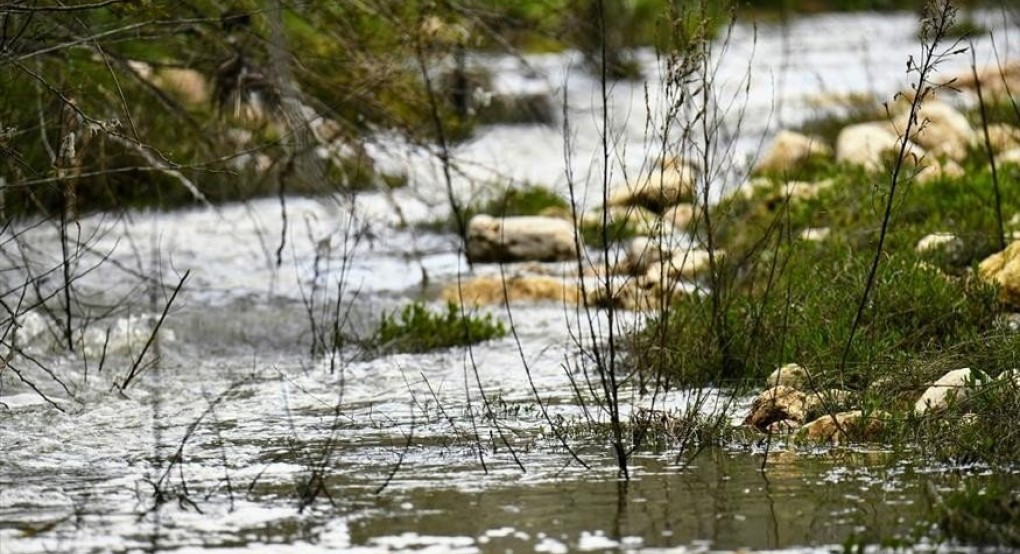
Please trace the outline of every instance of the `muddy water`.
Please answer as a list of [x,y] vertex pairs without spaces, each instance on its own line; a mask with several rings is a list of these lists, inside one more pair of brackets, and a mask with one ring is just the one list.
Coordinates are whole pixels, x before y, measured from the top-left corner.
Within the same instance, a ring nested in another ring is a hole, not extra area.
[[[311,354],[313,328],[321,330],[341,306],[347,333],[364,336],[381,315],[469,272],[450,237],[409,230],[404,224],[444,216],[444,187],[424,153],[381,138],[379,159],[409,172],[414,188],[391,197],[368,195],[353,199],[262,201],[213,209],[89,217],[81,222],[83,249],[77,257],[75,354],[69,354],[49,314],[34,308],[20,317],[18,366],[46,399],[6,369],[0,376],[0,552],[106,552],[171,550],[430,552],[702,551],[738,549],[830,550],[850,541],[874,546],[897,538],[926,551],[939,536],[930,527],[930,492],[985,479],[978,467],[963,471],[918,466],[891,452],[809,451],[774,445],[766,472],[760,470],[764,447],[752,439],[694,457],[671,450],[634,454],[630,484],[620,482],[610,447],[584,430],[607,422],[585,384],[586,350],[607,340],[606,314],[587,314],[555,304],[489,310],[518,333],[477,347],[417,355],[364,356],[354,345],[325,356]],[[747,158],[759,146],[761,133],[810,115],[809,105],[837,93],[872,92],[888,95],[905,85],[904,60],[916,50],[912,17],[856,15],[805,19],[787,28],[737,26],[720,70],[721,83],[738,87],[750,73],[756,93],[741,99],[746,132],[730,155]],[[457,149],[458,191],[466,196],[491,177],[544,182],[566,193],[562,128],[494,127]],[[546,87],[568,100],[573,156],[578,167],[590,167],[598,140],[595,85],[571,55],[529,57],[529,69],[510,59],[487,60],[507,91]],[[619,84],[612,95],[622,163],[641,165],[653,153],[655,138],[646,135],[644,85]],[[40,276],[60,266],[57,231],[45,224],[25,230],[19,243],[4,241],[4,248]],[[739,414],[745,400],[712,390],[673,392],[653,402],[657,409]],[[144,363],[134,366],[173,288],[189,275]],[[626,388],[623,415],[652,403]],[[641,325],[640,314],[624,314],[618,332]],[[59,288],[60,279],[44,279],[37,294],[46,296]],[[644,57],[652,85],[660,73],[655,58]],[[137,376],[125,391],[115,392],[135,367]],[[978,40],[979,60],[989,59],[989,44]],[[574,431],[561,442],[550,426]],[[945,70],[964,68],[968,61],[953,59]],[[1009,40],[999,45],[1000,56],[1009,57]]]

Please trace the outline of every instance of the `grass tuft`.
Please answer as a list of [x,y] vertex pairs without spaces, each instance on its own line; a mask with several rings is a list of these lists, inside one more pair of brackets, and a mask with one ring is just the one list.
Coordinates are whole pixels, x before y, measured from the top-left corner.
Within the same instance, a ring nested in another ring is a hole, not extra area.
[[461,307],[453,302],[447,303],[445,312],[432,312],[421,302],[415,302],[404,307],[398,317],[396,313],[384,314],[377,333],[377,342],[381,350],[394,352],[420,353],[445,348],[470,345],[505,336],[506,330],[502,322],[497,320],[490,314],[480,315],[463,312]]

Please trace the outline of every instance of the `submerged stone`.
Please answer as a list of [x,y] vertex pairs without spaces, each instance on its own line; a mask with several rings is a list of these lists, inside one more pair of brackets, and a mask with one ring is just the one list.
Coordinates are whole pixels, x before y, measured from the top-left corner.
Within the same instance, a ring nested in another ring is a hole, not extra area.
[[765,430],[773,423],[784,420],[791,420],[798,423],[802,423],[806,420],[807,406],[807,399],[805,393],[784,385],[778,385],[763,392],[753,400],[749,413],[743,423],[754,427],[760,430]]
[[535,216],[496,218],[486,215],[478,215],[473,217],[468,225],[466,251],[468,260],[474,263],[501,263],[523,261],[560,261],[576,259],[578,254],[576,245],[574,228],[571,222],[558,218]]
[[890,414],[880,411],[865,414],[861,409],[833,414],[826,414],[804,425],[798,432],[799,438],[814,442],[831,442],[840,443],[847,440],[866,441],[874,440],[877,435],[884,429],[885,423],[889,418]]
[[507,303],[551,301],[572,304],[576,304],[580,295],[576,284],[552,276],[538,275],[526,275],[508,276],[505,280],[499,275],[476,277],[460,283],[451,283],[444,288],[441,294],[443,300],[456,302],[461,304],[478,306],[485,305],[502,305]]

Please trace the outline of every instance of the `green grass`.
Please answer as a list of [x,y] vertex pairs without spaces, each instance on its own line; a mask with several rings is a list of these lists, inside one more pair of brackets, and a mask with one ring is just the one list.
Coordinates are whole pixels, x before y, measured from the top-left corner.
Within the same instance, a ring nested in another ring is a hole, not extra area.
[[[736,195],[721,202],[713,211],[715,240],[722,247],[742,257],[764,249],[762,241],[769,237],[774,242],[782,229],[788,229],[793,235],[806,228],[831,228],[834,241],[845,243],[856,250],[868,250],[877,242],[880,219],[889,185],[887,175],[869,174],[859,168],[829,164],[827,168],[806,177],[831,179],[833,183],[814,198],[785,201],[778,182],[770,189],[759,190],[749,198]],[[998,250],[997,224],[994,209],[995,192],[991,175],[979,160],[965,165],[966,176],[956,179],[941,179],[921,185],[905,180],[899,185],[887,251],[895,253],[912,251],[918,240],[930,233],[951,232],[962,238],[964,246],[952,265],[944,264],[939,268],[956,274]],[[1004,219],[1020,211],[1020,198],[1001,185]],[[1020,169],[1006,165],[999,173],[1000,183],[1010,183],[1020,177]]]
[[942,531],[951,538],[973,545],[1020,547],[1020,497],[1016,476],[989,481],[967,482],[937,499],[936,508],[937,522]]
[[[886,439],[892,444],[912,444],[935,459],[956,462],[978,461],[1010,465],[1020,449],[1020,409],[1015,388],[984,388],[972,401],[946,412],[921,418],[912,415],[913,405],[930,383],[951,370],[969,366],[994,376],[1020,365],[1020,333],[1003,323],[1006,308],[999,304],[995,287],[978,279],[974,268],[983,259],[1000,248],[991,174],[978,154],[963,164],[967,175],[919,184],[904,180],[899,186],[874,286],[849,349],[846,345],[877,247],[890,177],[830,162],[813,165],[800,178],[832,181],[810,198],[785,198],[779,180],[748,195],[733,194],[711,209],[712,230],[702,222],[693,231],[704,242],[711,231],[714,244],[728,252],[723,265],[710,282],[716,290],[684,298],[656,317],[640,332],[629,337],[629,365],[689,386],[750,384],[756,391],[771,370],[794,361],[811,370],[817,387],[846,389],[863,393],[863,408],[894,413]],[[917,240],[936,231],[956,234],[962,246],[954,252],[916,253]],[[1020,211],[1020,197],[1008,186],[1001,189],[1005,220]],[[798,238],[808,228],[829,228],[828,237],[818,242]],[[1013,183],[1020,177],[1017,167],[1000,168],[1000,183]]]
[[616,218],[609,221],[604,234],[601,219],[595,220],[582,220],[580,227],[580,231],[583,244],[595,248],[601,248],[609,244],[619,243],[635,237],[640,234],[633,223],[624,218]]
[[447,303],[445,311],[433,312],[422,302],[415,302],[404,307],[399,314],[395,313],[384,314],[379,326],[375,342],[381,351],[420,353],[438,349],[470,345],[505,336],[506,330],[502,322],[494,319],[490,313],[483,316],[464,312],[460,306],[452,302]]
[[[749,198],[734,196],[713,208],[715,244],[728,252],[722,275],[722,316],[713,316],[711,297],[692,298],[674,306],[671,314],[650,326],[636,351],[651,352],[647,344],[684,344],[682,351],[654,350],[652,357],[666,356],[661,364],[666,370],[695,380],[758,378],[789,360],[811,367],[836,368],[875,252],[886,187],[882,178],[852,168],[832,166],[828,175],[834,182],[814,198],[788,201],[774,190],[760,190]],[[896,203],[891,233],[886,244],[871,305],[849,353],[848,366],[855,369],[839,377],[842,385],[863,387],[883,368],[894,367],[912,358],[930,359],[950,350],[973,354],[983,351],[981,337],[992,332],[1001,309],[996,302],[994,289],[971,276],[968,269],[999,247],[992,204],[993,191],[989,172],[973,169],[968,177],[903,187]],[[953,231],[963,242],[963,251],[953,256],[915,253],[914,246],[926,233]],[[803,228],[830,228],[830,237],[820,243],[796,240]],[[1008,215],[1020,210],[1020,198],[1006,194],[1004,212]]]
[[[512,184],[491,187],[499,192],[487,195],[460,208],[465,225],[477,214],[486,214],[494,217],[529,216],[552,213],[562,213],[569,214],[570,206],[568,202],[549,188],[529,183],[516,186]],[[452,213],[449,217],[434,220],[421,224],[423,229],[438,232],[458,232],[458,225]]]
[[772,260],[761,260],[730,294],[724,297],[720,317],[713,317],[711,297],[691,297],[673,306],[669,314],[654,320],[633,346],[638,367],[657,368],[690,384],[722,383],[750,379],[758,383],[778,366],[793,360],[816,371],[820,385],[861,390],[874,380],[915,359],[939,358],[946,350],[968,344],[980,349],[979,338],[993,329],[997,310],[994,289],[971,278],[949,279],[916,264],[920,259],[910,256],[890,258],[878,276],[874,296],[876,308],[868,310],[849,353],[846,371],[837,371],[872,257],[868,253],[854,251],[846,245],[806,243],[771,254],[779,257],[773,283],[769,286],[767,272]]

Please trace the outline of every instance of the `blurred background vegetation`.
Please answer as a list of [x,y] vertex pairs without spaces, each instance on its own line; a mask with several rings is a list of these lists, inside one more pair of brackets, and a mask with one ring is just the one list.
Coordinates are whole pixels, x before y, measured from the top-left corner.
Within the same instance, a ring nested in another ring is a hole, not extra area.
[[493,101],[487,112],[470,107],[470,94],[487,77],[469,72],[463,61],[467,52],[519,53],[579,49],[597,72],[604,40],[609,77],[629,77],[639,72],[627,54],[635,47],[675,48],[722,27],[734,13],[755,17],[782,17],[791,13],[854,9],[916,9],[921,2],[905,0],[768,0],[732,7],[725,1],[633,0],[474,0],[448,1],[358,0],[343,3],[272,0],[109,0],[89,2],[17,1],[0,3],[0,215],[5,217],[143,206],[169,207],[285,193],[310,194],[402,185],[401,175],[379,175],[363,148],[366,137],[393,130],[413,142],[466,139],[475,125],[499,121],[528,122],[551,119],[556,108],[540,101],[524,112]]

